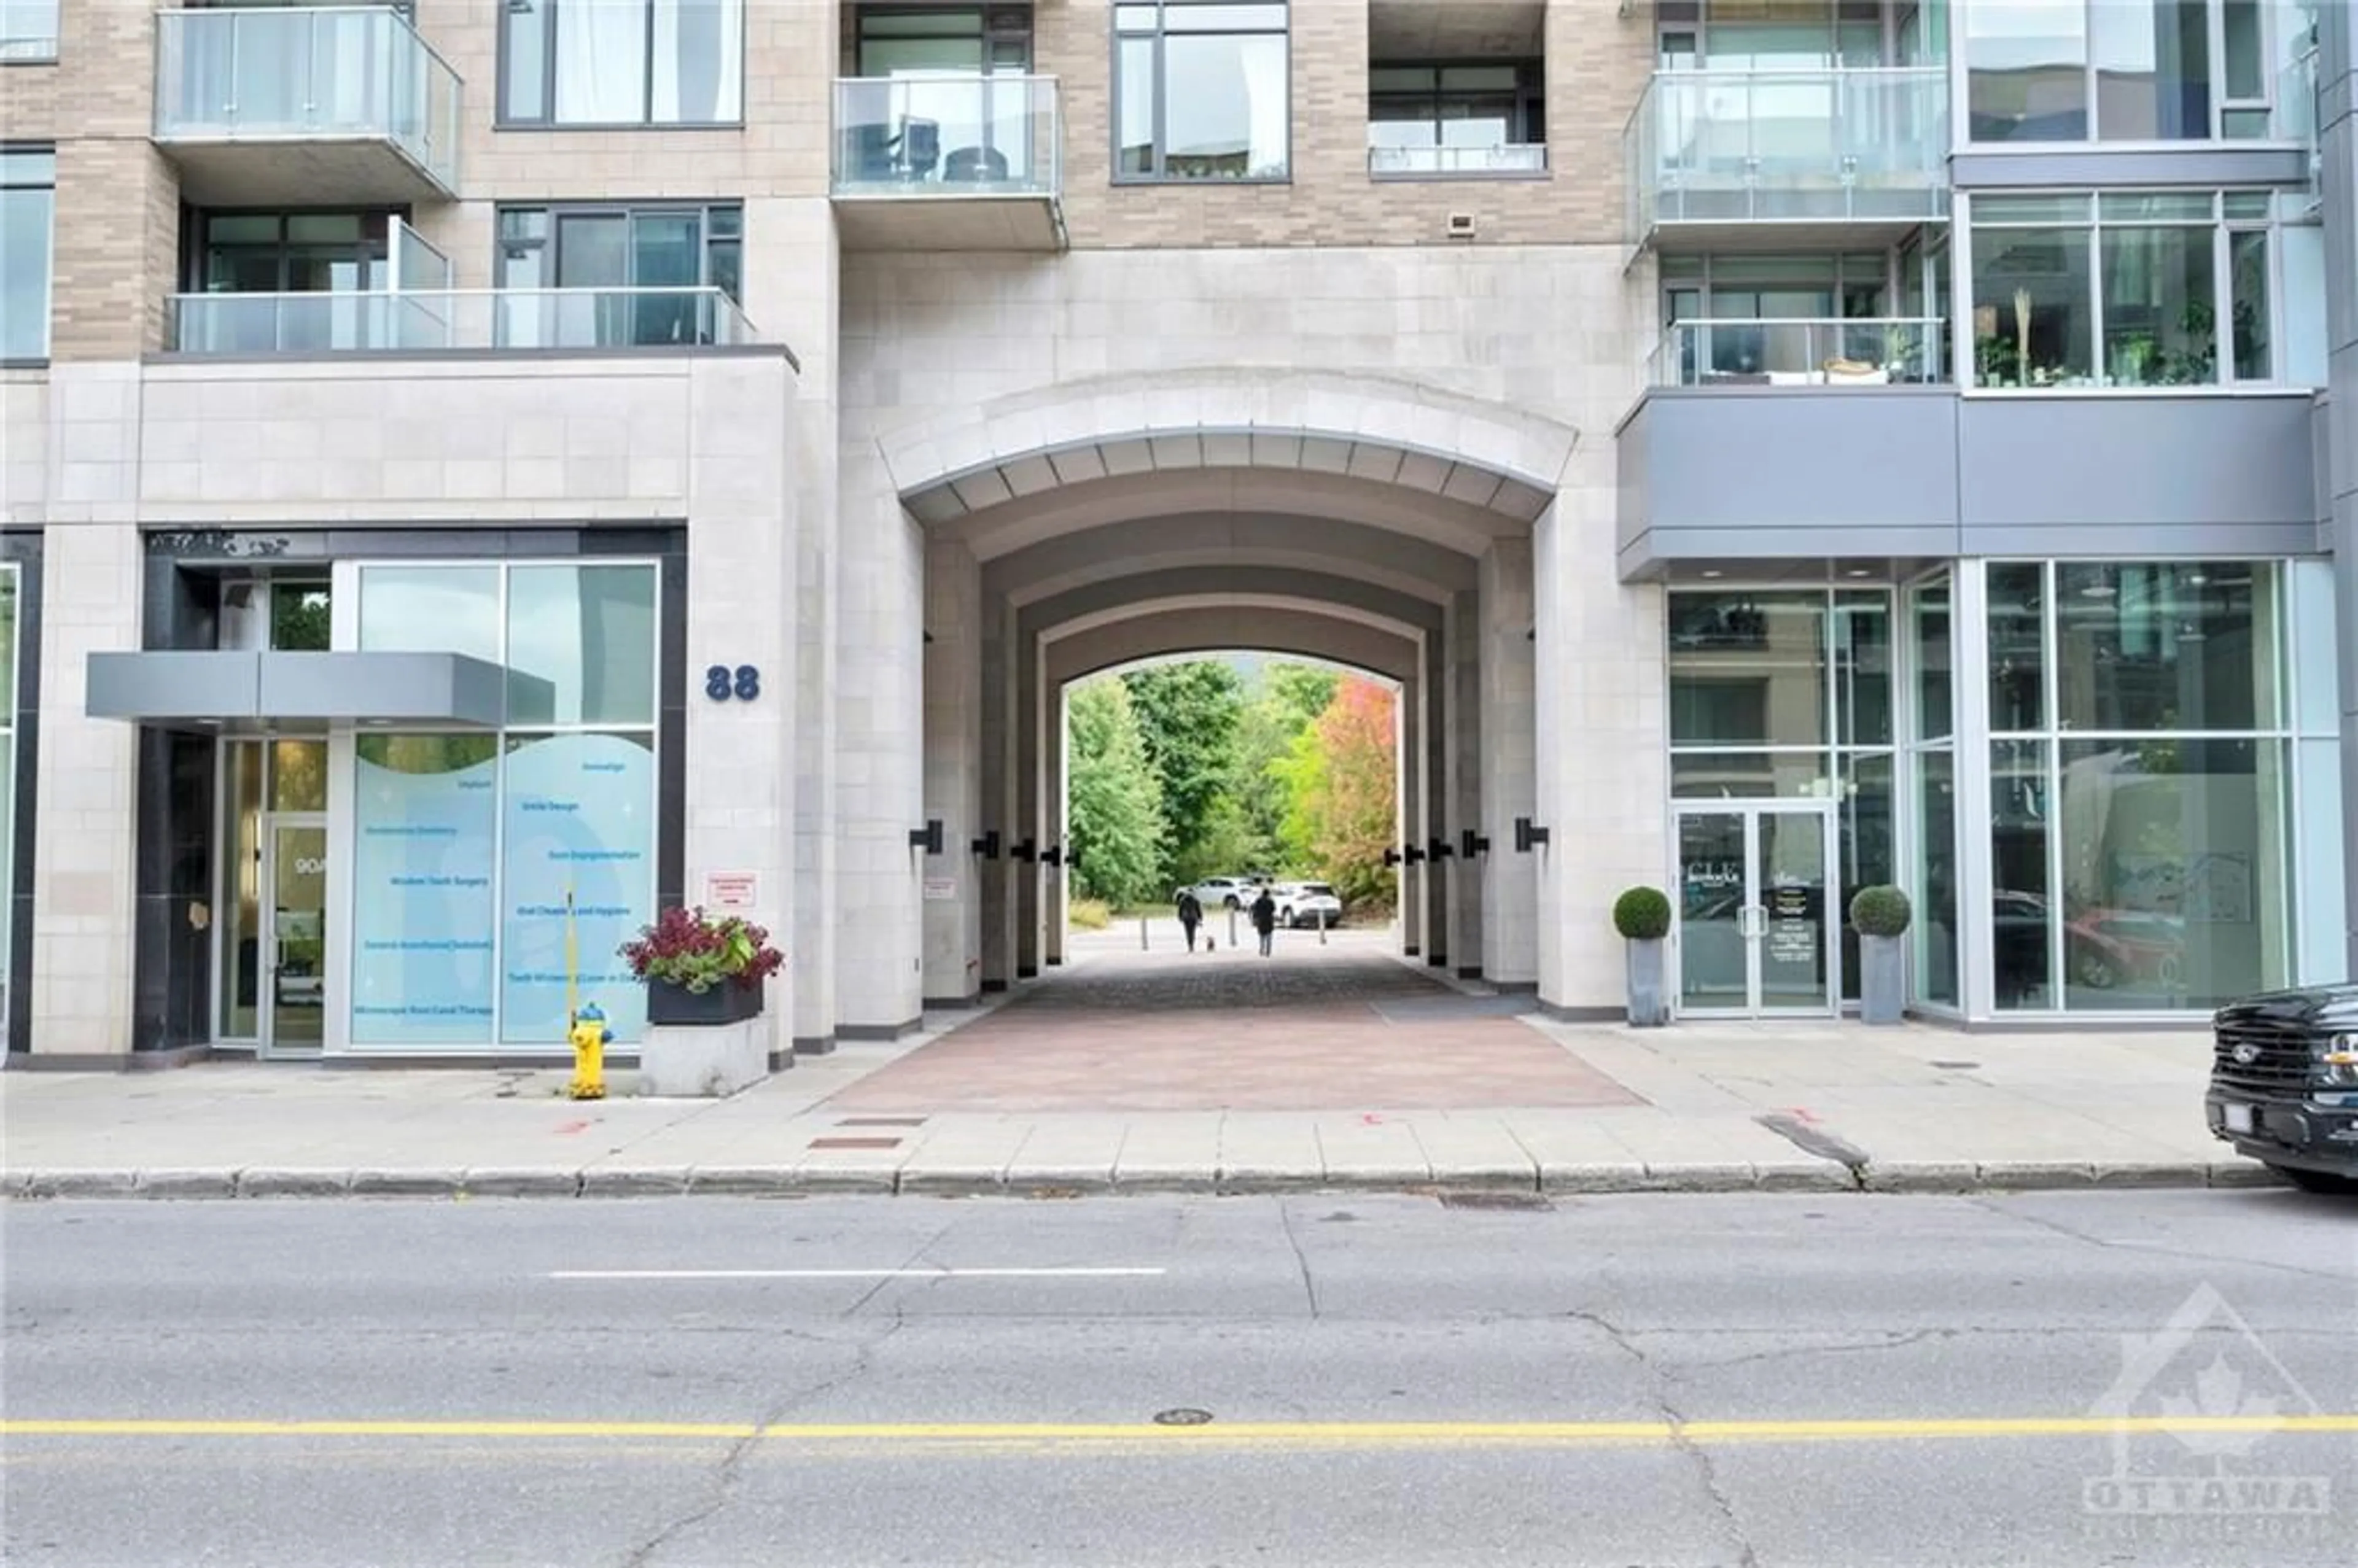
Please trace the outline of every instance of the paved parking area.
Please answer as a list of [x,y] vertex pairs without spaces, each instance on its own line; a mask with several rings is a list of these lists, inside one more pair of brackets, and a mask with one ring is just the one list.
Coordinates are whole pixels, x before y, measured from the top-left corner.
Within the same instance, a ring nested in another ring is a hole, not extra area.
[[1517,1016],[1511,1000],[1466,995],[1394,959],[1387,935],[1340,932],[1321,947],[1313,934],[1281,934],[1276,955],[1264,960],[1250,947],[1187,954],[1171,935],[1153,951],[1135,950],[1135,926],[1077,943],[1074,962],[1005,1006],[893,1062],[835,1095],[829,1108],[869,1113],[942,1109],[996,1112],[1566,1108],[1643,1104],[1636,1096]]

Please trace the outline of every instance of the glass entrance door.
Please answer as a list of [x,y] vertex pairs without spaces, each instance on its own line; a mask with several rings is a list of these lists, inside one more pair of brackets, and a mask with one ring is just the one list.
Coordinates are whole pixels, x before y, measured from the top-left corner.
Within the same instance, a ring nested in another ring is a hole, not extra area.
[[1742,802],[1679,807],[1677,816],[1678,1011],[1693,1016],[1830,1015],[1834,1010],[1836,978],[1828,923],[1832,817],[1823,807],[1775,802]]
[[274,816],[267,838],[264,884],[270,892],[265,957],[268,1005],[260,1045],[265,1055],[310,1054],[322,1047],[327,999],[325,994],[328,830],[322,817]]

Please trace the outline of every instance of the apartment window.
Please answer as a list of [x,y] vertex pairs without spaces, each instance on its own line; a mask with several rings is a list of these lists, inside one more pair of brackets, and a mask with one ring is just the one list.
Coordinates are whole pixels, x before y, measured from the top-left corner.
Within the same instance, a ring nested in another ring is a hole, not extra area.
[[2263,191],[2197,192],[2169,191],[1975,196],[1970,210],[1975,384],[1985,387],[2144,387],[2275,382],[2316,370],[2277,351],[2286,320],[2307,331],[2318,314],[2303,230],[2277,223],[2278,209],[2291,201]]
[[[512,346],[609,346],[706,342],[714,338],[712,289],[735,301],[741,290],[742,211],[735,205],[652,205],[636,207],[510,208],[500,211],[496,286],[520,294],[503,306],[503,341]],[[563,297],[546,294],[552,289],[581,292]]]
[[50,62],[58,59],[59,0],[0,0],[0,62]]
[[1368,140],[1371,169],[1377,172],[1445,172],[1535,171],[1544,168],[1544,110],[1538,62],[1505,62],[1487,64],[1382,64],[1369,72]]
[[1116,77],[1117,178],[1126,179],[1282,179],[1288,177],[1289,58],[1288,15],[1285,4],[1229,4],[1216,0],[1164,0],[1160,4],[1116,5]]
[[703,125],[738,123],[742,114],[743,0],[508,0],[503,16],[501,96],[502,121],[517,124],[597,125]]
[[2306,44],[2306,28],[2296,26],[2292,7],[2249,0],[1977,0],[1963,9],[1968,84],[1969,137],[1975,142],[2140,142],[2261,138],[2273,135],[2275,90]]
[[56,157],[52,149],[0,147],[0,360],[45,360],[49,352]]

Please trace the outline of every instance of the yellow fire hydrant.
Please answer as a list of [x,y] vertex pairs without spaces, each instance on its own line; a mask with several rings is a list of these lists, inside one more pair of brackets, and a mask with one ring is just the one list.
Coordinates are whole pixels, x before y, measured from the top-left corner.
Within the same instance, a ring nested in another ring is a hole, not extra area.
[[577,1013],[568,1033],[576,1059],[574,1076],[568,1087],[570,1098],[576,1100],[600,1099],[606,1097],[602,1058],[604,1047],[614,1039],[601,1009],[594,1002],[584,1005]]

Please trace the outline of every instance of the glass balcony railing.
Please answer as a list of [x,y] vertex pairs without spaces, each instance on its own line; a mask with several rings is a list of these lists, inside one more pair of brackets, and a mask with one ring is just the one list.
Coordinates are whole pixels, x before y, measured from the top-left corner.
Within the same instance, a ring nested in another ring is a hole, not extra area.
[[1671,323],[1648,359],[1648,384],[1665,387],[1937,385],[1949,383],[1947,325],[1939,319],[1691,319]]
[[1486,146],[1371,146],[1368,151],[1368,169],[1371,177],[1398,178],[1494,174],[1543,174],[1548,168],[1547,147],[1541,144],[1503,144]]
[[1024,195],[1055,198],[1061,192],[1061,129],[1057,81],[1053,77],[948,72],[838,80],[835,84],[835,157],[831,186],[836,196],[943,197]]
[[383,6],[171,10],[158,14],[155,136],[161,143],[282,142],[380,139],[398,150],[447,191],[456,191],[460,118],[460,81],[397,11]]
[[613,351],[736,345],[758,341],[735,301],[719,288],[613,287],[481,290],[414,289],[384,292],[185,294],[170,298],[168,341],[175,352],[210,356],[304,356],[460,349]]
[[1696,70],[1657,73],[1624,133],[1636,236],[1642,240],[1663,224],[1779,222],[1932,221],[1948,212],[1949,84],[1946,70],[1938,67],[1757,71]]

